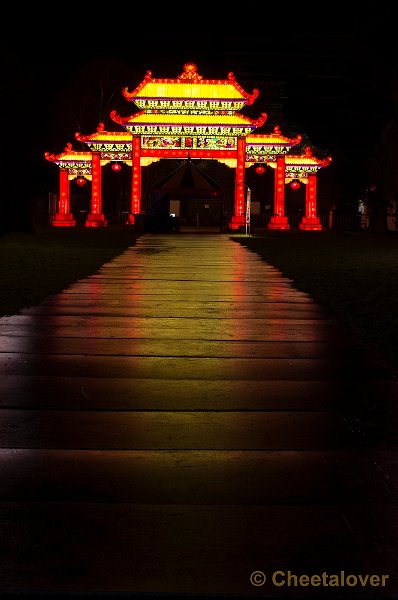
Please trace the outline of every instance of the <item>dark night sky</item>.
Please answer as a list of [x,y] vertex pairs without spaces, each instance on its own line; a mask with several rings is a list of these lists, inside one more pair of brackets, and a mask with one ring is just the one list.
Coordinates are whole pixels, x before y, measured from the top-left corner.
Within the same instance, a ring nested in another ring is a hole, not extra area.
[[[40,162],[45,151],[60,152],[67,141],[73,141],[74,131],[56,147],[49,147],[51,118],[59,93],[71,83],[81,68],[94,59],[118,59],[133,66],[137,75],[136,80],[123,82],[130,90],[139,84],[148,68],[155,77],[177,77],[186,62],[195,62],[204,78],[227,78],[228,72],[233,71],[238,82],[248,91],[258,88],[261,94],[247,116],[258,116],[263,110],[269,114],[274,110],[269,103],[274,88],[283,96],[282,128],[307,135],[314,145],[335,158],[362,166],[392,112],[389,91],[393,72],[397,65],[397,35],[394,29],[395,19],[389,7],[381,8],[370,2],[352,5],[346,2],[319,3],[309,0],[301,5],[281,4],[270,8],[266,3],[254,1],[235,10],[230,3],[218,2],[209,6],[175,3],[160,9],[155,7],[125,8],[121,5],[116,12],[87,8],[77,14],[48,13],[42,23],[38,14],[25,12],[17,27],[10,14],[9,35],[2,39],[2,71],[3,133],[8,141],[8,147],[19,160],[19,164]],[[124,115],[133,112],[127,104]],[[344,14],[347,6],[351,14]]]

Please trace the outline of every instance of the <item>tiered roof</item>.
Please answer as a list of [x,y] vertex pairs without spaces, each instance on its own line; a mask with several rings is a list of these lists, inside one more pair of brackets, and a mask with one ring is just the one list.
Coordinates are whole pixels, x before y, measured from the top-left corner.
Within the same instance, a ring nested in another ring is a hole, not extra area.
[[127,161],[131,159],[132,141],[132,137],[130,133],[126,131],[111,132],[105,131],[104,124],[100,122],[96,132],[87,135],[83,135],[79,132],[75,132],[75,136],[77,140],[84,143],[89,146],[90,150],[94,152],[101,152],[101,158],[107,160],[120,160]]
[[62,169],[67,169],[71,178],[78,176],[83,176],[88,178],[91,176],[92,158],[91,152],[83,152],[72,150],[72,144],[68,143],[65,148],[64,152],[56,155],[45,151],[45,159],[58,165]]
[[[313,156],[309,144],[303,152],[299,146],[305,146],[301,135],[290,138],[282,134],[278,125],[269,133],[254,133],[267,121],[267,114],[262,112],[257,119],[252,119],[238,112],[246,106],[253,104],[259,93],[256,88],[249,94],[237,82],[231,71],[226,79],[209,80],[202,77],[193,63],[187,63],[178,77],[174,79],[155,79],[149,70],[140,84],[133,91],[123,88],[123,96],[135,105],[139,110],[125,118],[114,111],[110,114],[113,121],[123,127],[123,131],[106,131],[102,122],[93,134],[84,135],[79,132],[75,134],[77,140],[86,144],[92,152],[101,152],[101,162],[120,161],[131,164],[133,136],[141,135],[141,153],[140,162],[143,166],[161,158],[184,157],[187,151],[195,158],[214,158],[232,167],[236,166],[237,139],[245,136],[246,144],[245,167],[264,162],[275,169],[277,156],[285,155],[286,177],[304,179],[330,163],[331,158],[318,159]],[[57,155],[46,153],[46,159],[56,163],[62,168],[71,169],[71,173],[90,173],[91,153],[72,151],[72,146],[68,143],[64,153]]]
[[[294,179],[302,181],[307,180],[310,175],[314,175],[322,168],[328,166],[331,162],[333,158],[329,157],[323,159],[314,157],[312,147],[308,146],[304,148],[304,153],[300,155],[291,154],[285,155],[285,172],[286,176],[285,179],[286,183]],[[276,161],[267,161],[267,164],[275,169],[277,165]]]
[[303,138],[299,135],[293,138],[289,138],[281,134],[279,126],[275,126],[273,133],[255,134],[249,134],[246,138],[246,166],[251,166],[251,164],[259,162],[269,162],[269,160],[275,160],[276,156],[287,154],[291,148],[298,145]]
[[170,135],[205,136],[245,136],[266,122],[267,114],[263,112],[258,119],[254,120],[237,112],[247,104],[252,104],[258,95],[258,90],[254,90],[252,94],[247,93],[236,81],[233,73],[229,73],[227,80],[204,80],[193,63],[186,63],[183,72],[177,79],[154,79],[149,70],[140,85],[130,93],[126,87],[123,91],[124,96],[142,110],[127,117],[121,117],[115,110],[111,114],[111,118],[133,134],[165,136]]

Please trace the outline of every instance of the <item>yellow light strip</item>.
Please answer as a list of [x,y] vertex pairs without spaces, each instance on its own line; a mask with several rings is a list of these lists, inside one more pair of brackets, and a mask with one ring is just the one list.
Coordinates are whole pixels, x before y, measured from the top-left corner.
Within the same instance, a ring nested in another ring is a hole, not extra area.
[[142,91],[137,94],[137,98],[141,98],[145,97],[150,98],[172,98],[176,99],[180,98],[201,99],[222,99],[229,100],[242,99],[243,95],[233,86],[228,81],[220,80],[215,83],[206,84],[204,83],[195,84],[182,82],[180,83],[150,83],[146,85]]
[[169,125],[188,125],[193,126],[197,124],[201,125],[204,124],[220,126],[227,125],[238,125],[242,124],[254,126],[253,120],[241,114],[220,114],[192,115],[188,114],[148,113],[141,112],[122,119],[124,126],[128,124]]

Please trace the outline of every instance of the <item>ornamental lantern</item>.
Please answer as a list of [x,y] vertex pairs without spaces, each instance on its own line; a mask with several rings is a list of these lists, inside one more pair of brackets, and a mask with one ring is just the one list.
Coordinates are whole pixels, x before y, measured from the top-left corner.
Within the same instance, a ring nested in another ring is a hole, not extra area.
[[255,170],[257,174],[262,175],[265,171],[265,170],[264,166],[260,165],[256,167]]
[[113,163],[111,167],[113,171],[118,172],[121,170],[121,166],[120,163],[116,162],[118,163]]
[[78,177],[76,180],[77,185],[81,187],[83,187],[85,184],[86,186],[87,180],[83,177]]
[[300,183],[298,180],[292,180],[290,184],[291,189],[293,189],[295,191],[299,189],[301,184]]

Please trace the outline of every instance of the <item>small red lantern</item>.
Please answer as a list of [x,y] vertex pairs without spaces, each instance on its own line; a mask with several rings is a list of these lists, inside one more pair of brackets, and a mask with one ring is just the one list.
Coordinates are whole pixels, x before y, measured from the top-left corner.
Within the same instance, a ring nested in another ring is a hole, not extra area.
[[265,171],[265,170],[264,166],[260,165],[256,167],[255,170],[257,174],[262,175]]
[[121,166],[120,163],[113,163],[111,167],[113,171],[118,172],[121,170]]
[[85,178],[83,177],[78,177],[76,180],[77,185],[81,187],[83,187],[87,182]]
[[292,180],[290,184],[291,189],[293,189],[295,191],[299,189],[301,184],[300,183],[298,180]]

